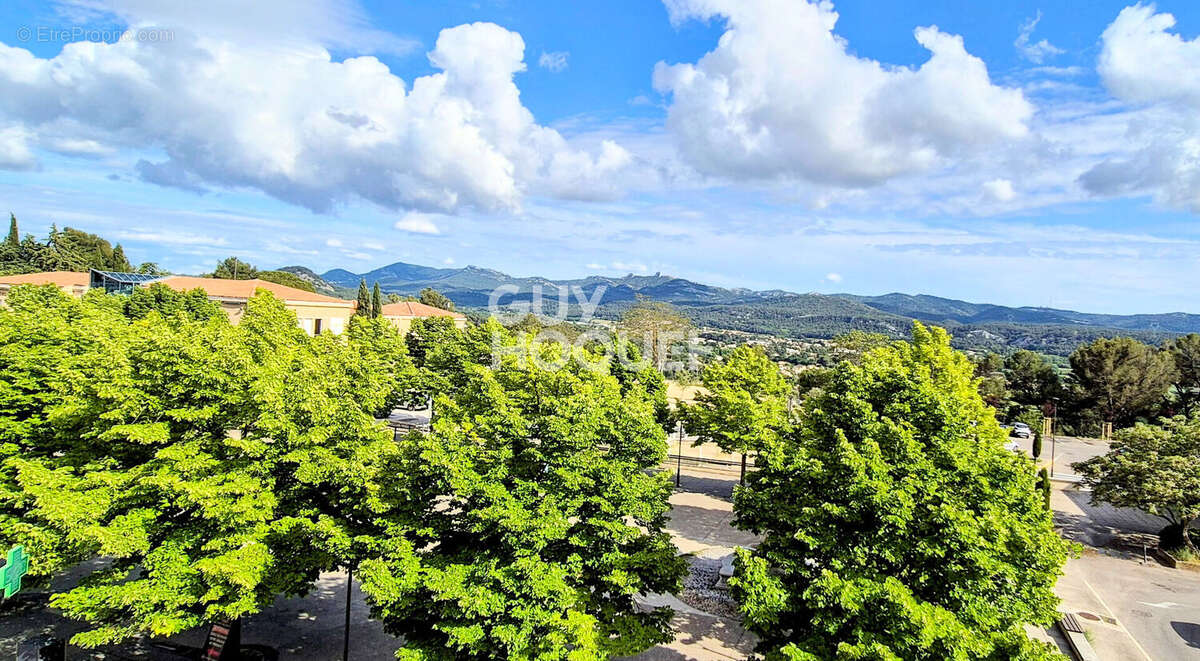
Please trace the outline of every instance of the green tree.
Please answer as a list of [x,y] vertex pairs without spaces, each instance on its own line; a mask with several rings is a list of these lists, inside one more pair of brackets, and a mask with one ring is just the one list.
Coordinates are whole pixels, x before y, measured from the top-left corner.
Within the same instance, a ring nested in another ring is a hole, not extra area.
[[1055,369],[1038,353],[1022,349],[1015,352],[1004,361],[1004,371],[1012,398],[1016,403],[1024,405],[1040,406],[1062,396],[1062,384]]
[[685,335],[694,328],[690,319],[669,303],[644,300],[640,300],[622,313],[617,325],[619,331],[627,336],[628,341],[638,344],[642,347],[641,353],[652,361],[654,366],[660,370],[664,368],[674,344],[683,340]]
[[682,415],[689,432],[698,435],[697,444],[711,441],[727,452],[745,453],[758,451],[774,440],[788,427],[787,399],[791,389],[776,364],[769,360],[761,348],[741,344],[725,360],[711,363],[702,370],[701,381],[704,388],[696,397],[696,403],[683,409]]
[[977,377],[986,377],[992,375],[1001,371],[1005,365],[1005,357],[993,352],[981,356],[975,363],[975,373]]
[[349,344],[360,356],[359,360],[369,364],[373,363],[372,371],[382,375],[383,388],[380,394],[381,405],[375,412],[377,417],[384,418],[408,396],[411,391],[419,389],[422,384],[418,373],[409,355],[404,337],[392,323],[380,317],[352,316],[347,332]]
[[53,606],[91,626],[73,638],[73,643],[92,647],[147,633],[168,636],[219,618],[236,617],[261,610],[281,594],[304,594],[322,571],[353,563],[384,530],[400,497],[389,489],[397,445],[373,414],[381,407],[390,375],[341,336],[304,337],[290,311],[264,291],[251,298],[241,325],[232,327],[222,313],[203,321],[154,309],[132,319],[124,314],[121,297],[92,293],[77,301],[50,287],[16,287],[0,319],[0,543],[26,543],[33,558],[31,574],[43,577],[87,557],[108,559],[74,588],[51,597]]
[[887,346],[896,341],[884,334],[864,331],[856,329],[837,336],[833,339],[832,344],[841,358],[855,363],[864,355],[875,348]]
[[895,343],[866,352],[859,365],[843,362],[824,391],[805,400],[794,430],[765,445],[745,487],[735,491],[735,525],[764,536],[755,550],[739,550],[731,585],[748,627],[761,637],[759,651],[770,659],[1060,659],[1047,645],[1027,638],[1025,624],[1049,625],[1058,616],[1053,588],[1069,549],[1055,531],[1036,488],[1031,461],[1003,449],[1004,434],[976,391],[971,360],[951,349],[946,331],[915,324],[911,343]]
[[122,299],[123,314],[132,319],[141,319],[154,312],[169,320],[182,316],[188,320],[203,321],[225,315],[219,305],[209,299],[204,289],[196,289],[186,292],[180,292],[156,282],[144,287],[135,287],[128,296]]
[[19,248],[20,243],[20,239],[17,220],[14,214],[10,212],[10,227],[5,240],[5,245],[13,249]]
[[284,271],[261,271],[257,273],[257,278],[266,281],[310,292],[315,292],[315,288],[313,284],[307,280],[293,273]]
[[119,272],[132,272],[134,269],[126,257],[123,249],[120,244],[116,244],[113,248],[111,257],[108,263],[108,270]]
[[226,258],[218,263],[211,277],[221,279],[249,280],[257,278],[259,274],[256,268],[250,264],[242,261],[236,257],[231,256]]
[[1083,405],[1093,407],[1100,413],[1103,419],[1119,425],[1131,422],[1138,417],[1153,414],[1162,403],[1175,378],[1174,362],[1169,354],[1127,337],[1103,338],[1078,348],[1070,357],[1072,375],[1081,392]]
[[137,267],[136,272],[142,274],[158,276],[163,276],[170,275],[170,273],[162,268],[155,262],[143,262]]
[[1107,454],[1073,464],[1073,468],[1083,477],[1084,484],[1092,488],[1091,501],[1109,503],[1116,506],[1137,508],[1165,518],[1172,524],[1160,542],[1164,547],[1173,548],[1183,546],[1195,552],[1196,547],[1190,534],[1183,534],[1200,516],[1200,418],[1187,419],[1181,416],[1163,420],[1161,425],[1138,424],[1131,428],[1118,431],[1110,450]]
[[45,248],[29,255],[30,260],[36,259],[39,263],[30,265],[38,270],[51,271],[86,271],[90,269],[114,270],[114,266],[127,267],[128,263],[121,251],[119,264],[115,261],[113,248],[108,241],[96,235],[69,227],[60,231],[53,224]]
[[1200,334],[1193,333],[1175,339],[1167,344],[1167,350],[1174,362],[1177,376],[1174,389],[1175,399],[1183,414],[1190,417],[1199,410],[1197,406],[1200,401]]
[[383,621],[385,630],[404,637],[403,659],[598,659],[631,655],[671,638],[669,608],[642,609],[635,595],[677,591],[685,566],[663,529],[669,509],[670,477],[652,470],[666,459],[665,435],[654,419],[653,405],[642,387],[623,389],[615,378],[600,371],[571,367],[550,371],[509,360],[497,370],[466,364],[454,395],[439,394],[432,434],[413,433],[402,439],[401,458],[395,468],[411,508],[410,523],[380,542],[377,557],[363,561],[359,575],[375,616]]
[[356,316],[361,316],[370,317],[372,308],[371,296],[366,284],[365,279],[360,279],[360,283],[357,294],[356,308],[354,314]]
[[426,287],[419,292],[419,302],[430,306],[449,311],[455,311],[455,304],[448,298],[434,289]]
[[383,299],[381,289],[377,280],[374,285],[371,297],[371,315],[374,319],[382,316]]
[[1043,499],[1044,505],[1047,511],[1052,511],[1051,506],[1051,482],[1047,468],[1043,468],[1039,470],[1038,479],[1038,487]]

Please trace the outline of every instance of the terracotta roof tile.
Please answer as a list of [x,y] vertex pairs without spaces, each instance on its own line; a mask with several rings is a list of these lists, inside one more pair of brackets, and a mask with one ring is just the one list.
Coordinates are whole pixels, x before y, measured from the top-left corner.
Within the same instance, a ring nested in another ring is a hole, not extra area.
[[4,276],[0,276],[0,285],[41,284],[53,284],[59,287],[67,287],[78,286],[87,287],[90,283],[90,274],[86,272],[55,271],[57,272],[44,272]]
[[312,302],[341,304],[347,307],[354,307],[356,302],[323,295],[258,279],[242,280],[221,279],[186,276],[169,276],[158,282],[178,291],[186,291],[199,288],[204,290],[210,297],[219,298],[248,299],[260,288],[268,291],[281,300],[289,302]]
[[387,317],[436,317],[440,316],[456,318],[465,318],[465,315],[456,312],[448,311],[421,303],[409,301],[397,302],[382,306],[382,316]]

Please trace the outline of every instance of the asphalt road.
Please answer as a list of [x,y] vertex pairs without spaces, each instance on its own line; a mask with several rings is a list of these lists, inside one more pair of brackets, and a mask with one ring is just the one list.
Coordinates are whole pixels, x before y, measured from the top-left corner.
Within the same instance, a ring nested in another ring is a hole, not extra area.
[[[1044,439],[1040,460],[1049,468],[1053,461],[1053,476],[1070,478],[1078,475],[1071,467],[1072,463],[1086,460],[1107,453],[1110,446],[1109,442],[1096,439],[1068,437],[1059,436],[1052,439]],[[1032,439],[1014,439],[1019,442],[1026,453],[1032,454]]]
[[1068,574],[1060,583],[1060,593],[1070,590],[1073,583],[1079,597],[1073,600],[1086,626],[1094,631],[1094,643],[1101,658],[1128,661],[1162,661],[1200,659],[1200,574],[1167,568],[1153,562],[1144,566],[1138,561],[1103,555],[1086,554],[1069,562]]

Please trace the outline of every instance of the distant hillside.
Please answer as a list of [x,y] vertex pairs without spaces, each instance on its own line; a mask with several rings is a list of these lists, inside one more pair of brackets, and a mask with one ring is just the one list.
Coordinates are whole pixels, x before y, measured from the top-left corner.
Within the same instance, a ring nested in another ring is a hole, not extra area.
[[1181,313],[1122,315],[1095,314],[1040,307],[1023,307],[1017,308],[988,304],[978,304],[926,295],[912,295],[893,293],[874,297],[839,294],[838,297],[863,303],[878,310],[935,323],[984,324],[993,323],[1041,324],[1099,327],[1172,333],[1191,333],[1200,329],[1200,315]]
[[[931,296],[894,293],[880,296],[801,294],[779,290],[761,291],[722,288],[661,274],[555,280],[539,277],[516,277],[494,270],[475,266],[453,269],[397,263],[360,274],[336,268],[319,276],[304,267],[282,268],[313,281],[321,292],[317,279],[341,295],[352,296],[362,278],[372,287],[377,281],[384,292],[412,295],[427,287],[437,289],[463,308],[485,308],[493,291],[503,285],[517,288],[516,294],[504,294],[503,303],[530,302],[535,287],[541,285],[547,313],[554,312],[558,296],[556,287],[564,286],[592,299],[599,287],[605,286],[598,315],[613,319],[640,297],[678,305],[697,325],[798,338],[811,337],[828,338],[856,329],[906,337],[913,319],[948,327],[958,347],[972,350],[1003,351],[1026,348],[1051,354],[1068,355],[1077,345],[1102,337],[1128,335],[1156,344],[1177,335],[1200,331],[1200,315],[1180,313],[1141,315],[1105,315],[1035,307],[1012,307],[968,302]],[[578,296],[572,292],[570,315],[578,314]]]

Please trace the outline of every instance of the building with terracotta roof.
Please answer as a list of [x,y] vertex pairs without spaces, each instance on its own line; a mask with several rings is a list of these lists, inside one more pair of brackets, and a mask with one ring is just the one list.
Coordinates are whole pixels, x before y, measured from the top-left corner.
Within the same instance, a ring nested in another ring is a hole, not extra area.
[[459,313],[445,310],[414,301],[404,301],[385,305],[382,308],[382,316],[389,321],[402,333],[407,333],[413,321],[418,318],[445,317],[453,319],[455,326],[463,329],[467,323],[467,318]]
[[0,276],[0,305],[2,305],[12,287],[26,284],[39,285],[54,284],[67,294],[80,298],[89,288],[90,276],[88,272],[76,272],[62,271],[60,272],[44,272],[4,276]]
[[81,297],[92,287],[115,293],[127,292],[134,286],[146,286],[157,282],[177,291],[204,290],[210,300],[219,304],[234,325],[239,323],[245,312],[247,302],[258,289],[264,289],[282,301],[286,307],[296,313],[300,327],[308,334],[318,334],[327,330],[334,333],[342,333],[356,308],[356,302],[331,297],[262,280],[235,280],[181,276],[155,277],[99,271],[86,272],[47,272],[0,277],[0,305],[4,301],[11,287],[25,284],[38,285],[53,284],[72,296]]
[[300,327],[311,336],[327,330],[337,334],[343,332],[356,308],[354,301],[327,296],[258,279],[242,280],[221,279],[186,276],[167,276],[155,281],[177,291],[204,290],[210,300],[219,304],[234,324],[239,323],[245,312],[247,301],[259,289],[266,290],[283,302],[286,307],[297,314]]

